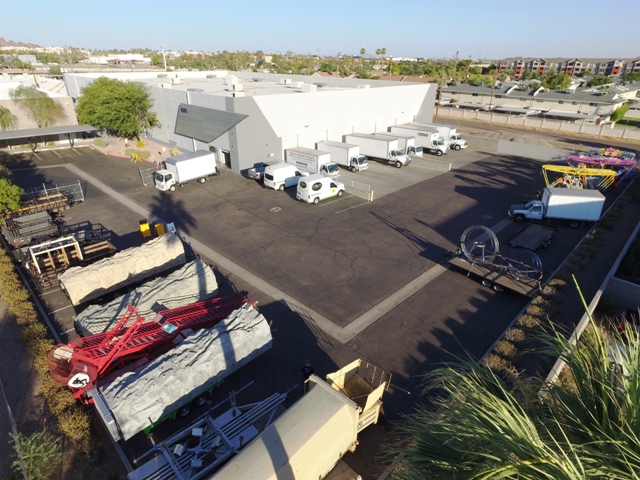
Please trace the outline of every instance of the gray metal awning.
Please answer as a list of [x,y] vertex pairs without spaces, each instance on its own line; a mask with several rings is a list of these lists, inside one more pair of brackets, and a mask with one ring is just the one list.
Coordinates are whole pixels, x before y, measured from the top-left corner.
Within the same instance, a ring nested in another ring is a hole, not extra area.
[[540,113],[541,116],[547,117],[560,118],[564,118],[574,120],[596,120],[600,116],[591,114],[591,115],[574,112],[568,112],[557,110],[548,110],[550,111]]
[[93,126],[87,125],[69,125],[67,126],[57,126],[53,127],[37,128],[18,130],[0,132],[0,140],[13,140],[26,139],[38,137],[43,137],[56,135],[60,135],[76,133],[89,133],[96,132],[96,130]]
[[186,104],[180,104],[178,110],[178,114],[176,122],[175,133],[186,137],[195,139],[205,143],[209,143],[222,135],[237,124],[246,118],[248,115],[241,114]]
[[501,113],[509,113],[521,115],[531,115],[536,114],[540,112],[539,110],[523,108],[524,107],[518,107],[505,105],[495,106],[494,111]]

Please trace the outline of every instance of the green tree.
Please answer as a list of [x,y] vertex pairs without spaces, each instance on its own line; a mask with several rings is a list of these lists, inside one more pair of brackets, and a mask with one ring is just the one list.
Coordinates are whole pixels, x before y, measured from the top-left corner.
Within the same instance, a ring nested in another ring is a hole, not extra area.
[[45,93],[39,90],[34,86],[27,86],[21,85],[16,88],[9,91],[12,99],[21,109],[25,110],[31,119],[35,121],[40,128],[50,126],[67,117],[62,106],[62,105],[54,101]]
[[618,122],[624,118],[629,109],[629,105],[630,104],[626,103],[619,107],[612,113],[610,118],[614,122]]
[[571,77],[566,74],[561,74],[551,71],[544,75],[541,79],[543,86],[548,89],[553,90],[566,90],[571,84]]
[[62,451],[59,440],[46,432],[42,431],[28,436],[18,433],[17,437],[11,434],[11,437],[14,447],[15,452],[13,456],[15,459],[11,466],[16,473],[22,473],[22,466],[18,456],[18,450],[21,454],[25,465],[27,475],[30,480],[46,480],[51,478],[59,467],[61,459]]
[[56,65],[55,66],[51,66],[49,69],[49,74],[52,75],[59,75],[62,73],[61,68],[60,66]]
[[9,179],[10,173],[5,169],[0,169],[0,211],[13,210],[20,208],[20,200],[23,193],[24,192],[22,188],[12,183]]
[[366,54],[366,50],[363,48],[361,48],[360,51],[360,55],[363,56]]
[[602,74],[598,74],[593,77],[589,80],[587,81],[586,86],[587,87],[597,86],[604,85],[612,83],[612,82],[611,78],[607,76]]
[[8,109],[4,107],[0,107],[0,128],[3,132],[15,126],[15,117]]
[[82,89],[82,95],[79,99],[76,110],[79,123],[92,125],[98,128],[105,128],[121,138],[140,138],[141,133],[146,129],[159,126],[156,114],[152,112],[153,102],[147,89],[143,84],[136,82],[123,82],[119,80],[100,77],[94,82]]
[[622,330],[608,331],[591,325],[576,346],[558,332],[548,332],[545,337],[546,347],[541,350],[544,354],[563,359],[566,363],[565,372],[559,381],[540,390],[545,379],[533,378],[508,385],[489,369],[479,366],[471,359],[462,359],[457,364],[437,369],[426,376],[426,389],[435,403],[435,410],[421,408],[406,418],[391,444],[391,455],[403,454],[395,468],[394,478],[411,479],[494,479],[547,480],[626,479],[637,478],[640,470],[640,439],[637,435],[640,419],[640,335],[631,325]]
[[625,73],[622,77],[623,82],[624,81],[640,81],[640,72],[628,72],[630,73]]

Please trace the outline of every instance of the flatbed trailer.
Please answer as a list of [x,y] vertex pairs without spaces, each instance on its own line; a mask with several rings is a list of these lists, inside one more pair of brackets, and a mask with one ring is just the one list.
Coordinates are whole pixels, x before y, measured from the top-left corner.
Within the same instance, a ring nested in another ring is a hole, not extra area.
[[547,247],[551,242],[553,236],[556,232],[558,228],[537,224],[531,224],[523,230],[522,229],[516,232],[509,242],[509,246],[516,248],[524,248],[533,251]]
[[485,265],[478,263],[471,263],[461,251],[454,252],[446,251],[445,256],[446,262],[460,270],[466,271],[467,276],[473,275],[479,278],[483,286],[491,288],[497,292],[501,292],[504,288],[531,298],[541,290],[541,280],[520,276],[507,265]]
[[68,197],[63,193],[56,193],[44,196],[22,202],[20,208],[13,210],[8,210],[3,213],[5,219],[18,217],[29,214],[41,212],[59,213],[70,208],[70,202]]

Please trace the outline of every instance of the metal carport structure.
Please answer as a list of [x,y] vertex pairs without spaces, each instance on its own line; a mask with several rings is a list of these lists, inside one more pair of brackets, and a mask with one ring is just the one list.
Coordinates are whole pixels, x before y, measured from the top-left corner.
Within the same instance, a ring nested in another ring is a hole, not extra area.
[[[4,143],[10,149],[14,146],[28,143],[32,145],[42,142],[68,140],[71,147],[74,147],[74,140],[77,139],[79,134],[84,138],[90,136],[95,136],[97,130],[93,126],[87,125],[68,125],[66,126],[60,126],[41,128],[37,128],[9,131],[0,132],[0,144]],[[32,150],[36,148],[33,145]]]

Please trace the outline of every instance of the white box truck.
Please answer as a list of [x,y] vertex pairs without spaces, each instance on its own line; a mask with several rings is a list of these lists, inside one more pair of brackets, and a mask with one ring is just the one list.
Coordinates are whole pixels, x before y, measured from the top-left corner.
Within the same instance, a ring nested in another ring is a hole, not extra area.
[[309,391],[256,438],[211,479],[216,480],[258,479],[265,480],[293,479],[300,480],[316,480],[325,478],[348,451],[354,452],[358,444],[358,433],[368,426],[377,422],[382,405],[381,398],[388,385],[387,381],[380,383],[372,382],[372,377],[365,371],[367,364],[361,360],[357,360],[337,372],[327,375],[327,382],[312,374],[308,381],[310,385]]
[[399,146],[399,141],[397,137],[390,138],[386,138],[372,134],[353,133],[345,135],[343,139],[345,143],[350,143],[357,144],[360,148],[360,152],[366,156],[372,158],[376,158],[386,160],[388,164],[395,166],[397,168],[411,164],[411,159]]
[[320,173],[329,176],[337,176],[339,173],[339,168],[337,164],[332,162],[331,155],[329,152],[302,147],[297,147],[293,149],[285,149],[285,161],[296,166],[299,171],[307,173],[311,175]]
[[520,204],[511,205],[507,213],[519,223],[526,219],[536,220],[549,219],[559,219],[568,220],[571,226],[575,228],[583,221],[595,222],[600,219],[605,200],[604,194],[597,190],[591,190],[545,187],[540,200],[533,200],[524,205]]
[[154,173],[154,181],[155,187],[162,191],[175,191],[177,186],[182,186],[191,181],[196,180],[201,183],[205,182],[207,177],[219,174],[216,164],[216,154],[211,152],[202,150],[195,151],[167,158],[163,163],[163,167]]
[[404,150],[407,155],[422,157],[423,155],[423,147],[415,144],[415,135],[408,135],[397,133],[392,134],[388,133],[376,133],[375,136],[384,136],[392,138],[397,138],[399,142],[399,147]]
[[365,155],[360,154],[360,148],[358,145],[334,141],[323,141],[316,143],[316,150],[325,151],[331,153],[331,160],[337,164],[346,168],[353,172],[364,170],[368,169],[368,161]]
[[449,148],[437,129],[430,127],[420,126],[412,124],[406,124],[398,126],[393,126],[389,128],[391,134],[415,135],[415,144],[423,147],[423,149],[437,156],[441,156],[444,154],[448,154]]
[[468,144],[457,131],[456,127],[451,125],[439,124],[434,123],[432,124],[415,124],[413,125],[424,126],[434,128],[438,130],[440,134],[443,138],[445,143],[449,145],[450,149],[457,151],[468,147]]

